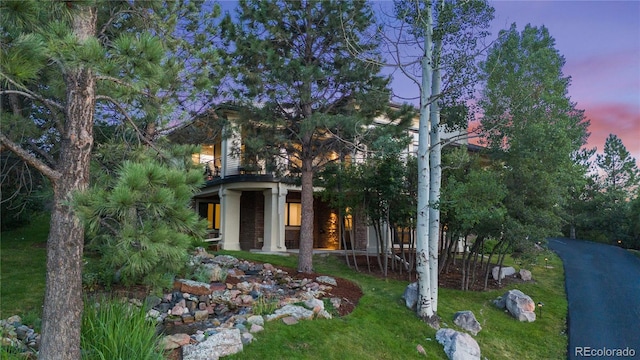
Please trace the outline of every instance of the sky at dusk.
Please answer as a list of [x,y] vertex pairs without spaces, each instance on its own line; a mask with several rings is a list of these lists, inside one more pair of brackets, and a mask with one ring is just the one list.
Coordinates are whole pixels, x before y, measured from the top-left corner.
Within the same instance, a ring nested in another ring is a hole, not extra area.
[[[491,5],[495,8],[495,18],[492,24],[492,39],[496,37],[499,30],[506,29],[515,22],[520,32],[527,23],[536,26],[544,25],[556,42],[556,48],[566,61],[563,71],[564,75],[572,78],[569,93],[571,100],[576,103],[577,109],[585,110],[585,115],[591,122],[588,147],[596,147],[599,153],[603,150],[605,140],[610,133],[616,134],[640,165],[640,1],[530,1],[490,1]],[[412,92],[418,92],[417,87],[404,80],[396,73],[393,84],[394,91],[399,90],[408,96]]]
[[605,138],[611,133],[616,134],[640,165],[640,1],[491,1],[495,9],[494,33],[515,21],[520,30],[528,23],[535,26],[544,25],[556,41],[556,47],[566,60],[563,72],[572,78],[569,94],[572,100],[577,103],[577,108],[585,110],[586,117],[591,120],[589,147],[597,147],[599,152],[603,150]]

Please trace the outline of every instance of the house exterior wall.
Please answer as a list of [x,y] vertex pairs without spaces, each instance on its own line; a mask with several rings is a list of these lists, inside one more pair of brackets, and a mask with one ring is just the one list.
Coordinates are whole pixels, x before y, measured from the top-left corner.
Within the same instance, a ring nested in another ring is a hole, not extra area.
[[[300,226],[286,226],[284,219],[286,203],[300,201],[300,188],[284,182],[265,172],[264,166],[259,170],[246,171],[238,152],[243,140],[239,132],[233,131],[225,131],[229,136],[205,140],[214,142],[201,145],[213,145],[215,149],[221,149],[220,169],[212,176],[208,176],[208,181],[200,194],[196,195],[196,199],[217,194],[221,205],[220,228],[216,235],[223,249],[234,250],[245,250],[260,249],[264,251],[276,252],[299,247]],[[340,249],[344,247],[339,229],[339,220],[337,212],[319,199],[314,199],[314,248]],[[353,233],[349,234],[347,248],[372,251],[378,248],[375,233],[367,224],[366,217],[360,212],[355,212],[353,222]],[[415,123],[407,130],[415,139],[407,148],[406,155],[415,154],[417,147],[418,122],[416,118]],[[441,137],[445,139],[460,135],[460,133],[443,133]],[[229,111],[225,114],[232,123],[237,113]],[[374,121],[379,124],[389,124],[388,119],[378,118]],[[387,228],[383,241],[391,242],[391,237]],[[353,158],[357,161],[364,161],[364,157],[354,153]],[[284,156],[279,162],[287,161]],[[192,135],[195,129],[190,129]]]
[[262,191],[243,191],[240,200],[240,213],[239,220],[240,224],[239,241],[241,249],[247,251],[258,248],[260,243],[264,243],[264,228],[265,200]]

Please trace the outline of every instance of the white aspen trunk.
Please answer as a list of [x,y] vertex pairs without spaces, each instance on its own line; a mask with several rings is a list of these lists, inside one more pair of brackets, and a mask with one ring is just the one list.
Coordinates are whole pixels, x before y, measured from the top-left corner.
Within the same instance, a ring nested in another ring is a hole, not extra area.
[[[440,199],[441,177],[442,171],[441,164],[440,121],[440,109],[437,101],[432,101],[430,105],[430,140],[431,144],[430,155],[429,217],[429,266],[431,286],[430,293],[433,311],[437,313],[438,297],[438,257],[440,225],[440,214],[438,203]],[[441,91],[441,75],[439,58],[441,53],[442,45],[442,40],[436,40],[434,44],[434,49],[433,54],[434,58],[433,65],[432,92],[432,97],[437,97]]]
[[423,319],[431,319],[434,314],[431,299],[431,283],[428,242],[429,238],[429,188],[430,184],[429,173],[429,102],[431,97],[432,55],[431,45],[432,29],[432,8],[428,6],[426,15],[424,47],[425,52],[422,61],[422,75],[420,103],[419,142],[417,158],[418,166],[418,186],[416,246],[417,263],[416,267],[418,282],[418,292],[417,315]]

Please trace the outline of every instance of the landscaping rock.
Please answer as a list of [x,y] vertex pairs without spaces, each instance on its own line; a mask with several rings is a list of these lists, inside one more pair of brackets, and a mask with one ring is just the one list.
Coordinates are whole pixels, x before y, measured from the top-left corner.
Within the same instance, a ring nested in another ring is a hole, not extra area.
[[254,324],[252,324],[249,330],[250,333],[254,333],[263,331],[264,329],[264,327],[260,325]]
[[458,326],[467,331],[475,336],[478,332],[482,330],[482,328],[480,324],[475,317],[472,311],[460,311],[455,313],[453,319],[454,324]]
[[213,263],[219,265],[223,267],[231,267],[235,266],[240,262],[239,259],[229,255],[218,255],[213,258]]
[[174,285],[177,288],[179,288],[181,292],[186,293],[192,294],[197,296],[202,295],[207,295],[212,293],[212,291],[209,284],[191,280],[183,279],[177,279]]
[[243,345],[240,331],[237,329],[224,329],[219,332],[212,334],[204,341],[200,343],[192,345],[187,345],[183,347],[183,360],[216,360],[221,357],[230,355],[243,351]]
[[313,311],[307,309],[301,306],[293,305],[289,304],[275,311],[274,314],[268,315],[266,316],[266,320],[269,321],[286,317],[291,316],[298,320],[309,320],[313,318]]
[[337,282],[335,279],[335,278],[327,276],[321,276],[316,278],[316,281],[320,283],[329,284],[327,285],[337,286]]
[[415,311],[416,309],[418,298],[418,284],[419,283],[415,282],[410,284],[406,287],[402,297],[405,301],[406,306],[410,309]]
[[188,334],[181,333],[179,334],[168,335],[163,337],[161,341],[161,345],[164,350],[170,350],[178,348],[183,346],[189,344],[191,339]]
[[532,275],[531,271],[525,269],[521,269],[519,272],[520,278],[524,281],[531,281],[532,279]]
[[282,319],[283,323],[284,323],[287,325],[294,325],[298,323],[297,319],[295,317],[291,316],[287,316],[283,318]]
[[468,334],[444,327],[436,332],[436,339],[444,348],[444,350],[450,360],[477,360],[481,359],[481,354],[479,346],[475,340]]
[[[514,275],[517,271],[512,267],[505,267],[499,268],[501,267],[497,266],[492,269],[492,275],[494,280],[500,280],[508,276]],[[500,274],[497,273],[500,272]]]
[[516,289],[510,290],[501,297],[495,300],[494,299],[494,304],[498,307],[502,309],[506,308],[511,315],[520,321],[532,322],[536,320],[535,307],[534,301],[527,295]]
[[248,323],[253,325],[253,324],[261,326],[265,325],[264,324],[264,319],[262,316],[258,315],[251,315],[247,320]]

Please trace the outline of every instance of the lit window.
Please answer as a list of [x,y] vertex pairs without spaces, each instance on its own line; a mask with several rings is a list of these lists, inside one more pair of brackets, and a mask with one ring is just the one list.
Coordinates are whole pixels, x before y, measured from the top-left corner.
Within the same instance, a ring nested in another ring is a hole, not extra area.
[[285,226],[301,226],[301,203],[285,203]]
[[199,210],[200,216],[207,219],[207,229],[212,230],[220,230],[220,203],[200,203]]

